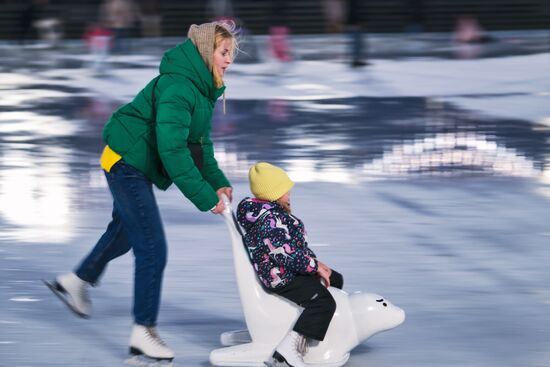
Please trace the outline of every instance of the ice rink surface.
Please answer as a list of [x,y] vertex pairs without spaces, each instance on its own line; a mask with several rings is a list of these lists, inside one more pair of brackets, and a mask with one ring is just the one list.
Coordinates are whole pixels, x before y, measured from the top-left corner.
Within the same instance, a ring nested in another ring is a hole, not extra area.
[[[235,64],[227,73],[227,115],[217,105],[212,134],[219,163],[233,183],[236,200],[249,195],[246,176],[249,165],[262,160],[283,166],[297,183],[292,193],[293,211],[305,222],[312,248],[321,259],[345,275],[345,290],[379,293],[407,312],[406,323],[393,330],[377,335],[353,351],[347,366],[445,367],[547,367],[550,363],[550,226],[550,84],[549,53],[531,49],[478,57],[456,53],[372,57],[369,67],[355,71],[347,67],[342,56],[306,57],[284,66],[264,58]],[[0,345],[0,367],[77,366],[124,366],[131,323],[133,257],[129,254],[112,262],[99,286],[91,290],[94,312],[91,320],[76,319],[40,282],[73,268],[98,239],[110,219],[111,198],[98,165],[101,127],[115,108],[130,99],[154,75],[161,50],[142,51],[137,43],[131,56],[113,56],[105,76],[97,77],[88,69],[89,56],[80,52],[12,48],[4,44],[0,49]],[[209,366],[208,353],[219,346],[219,333],[245,327],[233,271],[229,238],[221,217],[198,212],[174,187],[157,195],[169,243],[169,260],[165,275],[159,329],[166,342],[176,350],[175,366]]]

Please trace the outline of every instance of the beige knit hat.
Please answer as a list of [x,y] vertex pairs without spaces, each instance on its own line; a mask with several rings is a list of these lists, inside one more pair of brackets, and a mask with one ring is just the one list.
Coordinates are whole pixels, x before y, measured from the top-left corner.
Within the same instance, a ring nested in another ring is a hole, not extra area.
[[215,35],[216,25],[220,24],[216,22],[212,22],[210,23],[205,23],[198,25],[194,24],[190,26],[188,33],[188,37],[193,43],[197,48],[208,69],[208,70],[212,71],[213,65],[213,55],[215,39]]
[[264,162],[260,162],[251,167],[249,171],[249,182],[251,191],[256,198],[265,200],[274,201],[280,198],[289,191],[294,186],[294,182],[290,179],[284,170],[271,164]]

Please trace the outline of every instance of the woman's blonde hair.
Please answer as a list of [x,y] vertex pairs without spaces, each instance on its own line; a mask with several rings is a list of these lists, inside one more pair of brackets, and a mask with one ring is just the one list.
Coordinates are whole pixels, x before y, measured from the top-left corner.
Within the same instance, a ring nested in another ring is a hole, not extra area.
[[[238,51],[238,41],[236,37],[236,26],[234,22],[230,21],[226,21],[222,22],[217,22],[215,29],[214,50],[218,48],[222,43],[224,41],[229,39],[231,42],[231,48],[229,52],[231,53],[231,58],[234,59]],[[222,76],[218,72],[214,66],[212,70],[215,87],[217,88],[223,87],[224,83]]]

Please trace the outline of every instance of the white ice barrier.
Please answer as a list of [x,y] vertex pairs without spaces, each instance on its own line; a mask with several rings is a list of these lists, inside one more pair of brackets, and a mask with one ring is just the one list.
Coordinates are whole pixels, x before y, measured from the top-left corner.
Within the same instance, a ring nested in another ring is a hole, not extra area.
[[[239,226],[227,200],[224,215],[231,237],[237,284],[248,330],[243,330],[226,332],[221,335],[221,343],[227,347],[213,350],[210,355],[210,362],[216,366],[264,366],[263,362],[269,360],[276,346],[292,327],[302,311],[300,307],[281,297],[266,292],[259,281],[252,267],[247,250],[244,246]],[[351,350],[372,336],[380,332],[391,329],[403,323],[405,316],[405,311],[376,294],[356,292],[351,294],[330,286],[329,290],[337,303],[337,308],[324,340],[313,347],[311,345],[303,360],[310,366],[336,367],[344,365],[349,358]]]

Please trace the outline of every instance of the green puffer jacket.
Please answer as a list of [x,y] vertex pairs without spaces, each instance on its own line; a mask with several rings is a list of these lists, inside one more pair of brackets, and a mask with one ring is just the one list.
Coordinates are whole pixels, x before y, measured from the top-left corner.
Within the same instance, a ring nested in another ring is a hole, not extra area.
[[[152,119],[152,96],[153,80],[129,103],[115,111],[103,130],[103,140],[113,150],[121,156],[125,162],[143,172],[158,188],[165,190],[174,182],[184,195],[201,211],[207,211],[213,208],[219,200],[215,191],[222,187],[229,187],[230,183],[219,168],[214,156],[213,146],[209,136],[211,128],[211,120],[215,102],[223,93],[225,87],[216,88],[211,74],[194,44],[189,40],[166,52],[160,64],[160,76],[155,91],[156,121]],[[203,169],[199,171],[192,159],[187,143],[202,143],[203,153]]]

